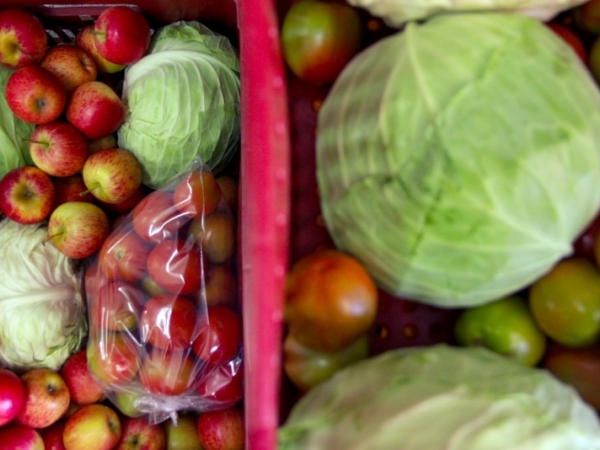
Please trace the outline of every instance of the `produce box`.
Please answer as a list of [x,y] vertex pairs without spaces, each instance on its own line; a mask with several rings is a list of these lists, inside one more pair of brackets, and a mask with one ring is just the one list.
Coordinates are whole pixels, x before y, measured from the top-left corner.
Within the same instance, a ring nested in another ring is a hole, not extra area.
[[[110,5],[123,4],[138,8],[146,15],[153,29],[163,24],[180,20],[198,20],[229,37],[240,52],[242,101],[241,128],[241,148],[238,165],[234,169],[239,176],[239,208],[238,212],[240,305],[243,316],[244,399],[246,449],[276,450],[278,429],[302,395],[283,373],[284,310],[286,278],[293,263],[316,250],[335,247],[322,218],[316,174],[315,136],[318,114],[331,86],[304,82],[292,75],[285,61],[280,40],[282,23],[288,10],[297,0],[196,0],[108,2],[100,4],[90,1],[44,3],[36,0],[0,1],[0,7],[17,6],[27,8],[39,15],[55,42],[69,42],[74,39],[76,30],[89,23]],[[370,354],[374,356],[391,349],[426,346],[454,341],[453,326],[462,309],[437,307],[394,295],[380,288],[376,319],[368,332]],[[358,10],[364,29],[364,47],[396,32],[382,21],[363,10]]]

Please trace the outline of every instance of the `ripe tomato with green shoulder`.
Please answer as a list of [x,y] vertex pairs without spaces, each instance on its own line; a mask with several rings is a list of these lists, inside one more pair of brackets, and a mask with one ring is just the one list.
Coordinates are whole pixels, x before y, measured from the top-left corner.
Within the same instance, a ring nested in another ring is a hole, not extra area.
[[305,392],[329,378],[343,368],[361,360],[366,359],[369,355],[369,336],[365,334],[345,348],[335,352],[327,352],[311,349],[299,343],[292,335],[288,334],[283,344],[283,364],[285,373],[290,380],[301,392]]
[[289,332],[303,345],[318,350],[333,352],[343,349],[352,343],[372,326],[377,313],[378,295],[376,286],[372,278],[360,262],[350,254],[334,249],[326,249],[313,252],[295,262],[287,276],[284,316]]
[[284,59],[294,75],[307,82],[319,85],[333,82],[344,67],[361,48],[363,36],[363,25],[358,11],[347,4],[317,0],[302,0],[293,4],[283,18],[281,33],[281,40]]
[[564,382],[574,387],[584,400],[594,408],[600,411],[600,346],[596,345],[584,348],[570,348],[551,342],[548,347],[546,354],[542,362],[541,367],[548,370],[555,376]]

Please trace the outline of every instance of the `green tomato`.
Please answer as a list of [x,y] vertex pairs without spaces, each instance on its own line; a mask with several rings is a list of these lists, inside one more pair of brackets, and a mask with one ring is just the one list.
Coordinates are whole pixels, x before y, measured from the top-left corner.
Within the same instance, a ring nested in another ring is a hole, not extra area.
[[329,352],[312,349],[300,343],[292,334],[288,333],[283,346],[284,359],[283,364],[286,375],[300,391],[307,391],[318,384],[326,380],[339,370],[353,363],[368,357],[369,349],[369,340],[367,334],[362,335],[355,341],[341,350],[333,352]]
[[358,12],[353,8],[345,4],[311,0],[301,0],[290,7],[283,20],[281,34],[283,56],[291,71],[302,80],[319,85],[333,82],[347,63],[361,48],[363,32],[363,26]]
[[590,261],[581,257],[572,257],[561,261],[554,266],[552,270],[532,284],[529,290],[529,302],[534,318],[544,332],[556,342],[569,347],[585,347],[597,342],[600,337],[600,270]]
[[463,311],[456,322],[454,331],[456,340],[462,346],[482,346],[528,366],[535,366],[543,357],[547,340],[546,336],[536,323],[524,299],[516,296],[511,296]]

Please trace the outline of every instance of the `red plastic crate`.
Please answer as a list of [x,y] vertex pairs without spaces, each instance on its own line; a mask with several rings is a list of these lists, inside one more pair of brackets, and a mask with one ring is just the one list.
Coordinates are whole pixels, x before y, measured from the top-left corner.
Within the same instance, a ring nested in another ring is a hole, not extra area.
[[[240,48],[242,100],[242,135],[240,159],[240,207],[239,214],[241,298],[244,324],[244,353],[246,448],[253,450],[276,450],[277,431],[297,395],[282,374],[283,307],[285,278],[290,262],[318,247],[332,245],[320,218],[314,162],[314,129],[318,107],[327,90],[304,85],[289,77],[282,59],[279,38],[280,20],[292,0],[145,0],[96,2],[92,0],[44,2],[40,0],[0,1],[0,7],[19,6],[32,10],[53,27],[79,25],[89,21],[109,5],[122,4],[139,7],[154,24],[196,19],[231,37]],[[452,318],[449,312],[390,297],[382,293],[379,316],[371,334],[372,352],[377,353],[393,347],[428,344],[448,340]]]

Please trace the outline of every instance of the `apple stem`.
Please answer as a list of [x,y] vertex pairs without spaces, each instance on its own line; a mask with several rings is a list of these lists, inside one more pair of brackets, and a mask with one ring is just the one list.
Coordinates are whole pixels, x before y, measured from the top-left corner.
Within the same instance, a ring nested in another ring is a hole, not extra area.
[[47,235],[49,236],[42,241],[42,245],[46,245],[46,243],[50,241],[55,237],[59,236],[65,232],[60,232],[52,235]]
[[22,141],[25,142],[36,144],[38,144],[48,146],[48,142],[46,142],[38,141],[26,138],[23,138]]

